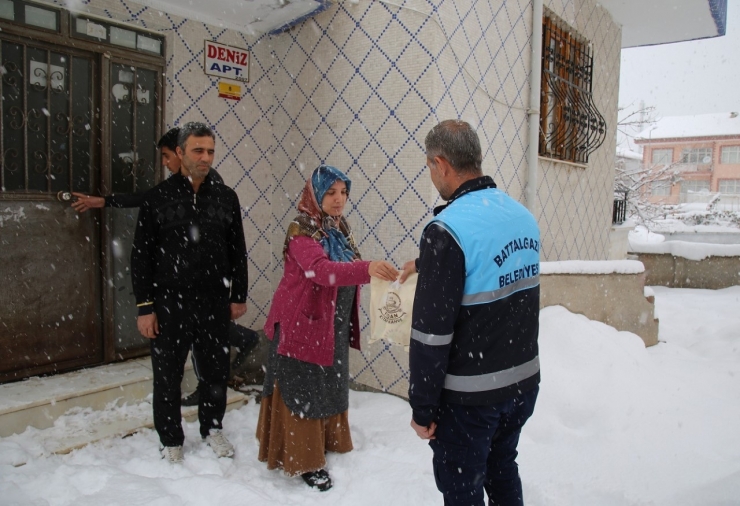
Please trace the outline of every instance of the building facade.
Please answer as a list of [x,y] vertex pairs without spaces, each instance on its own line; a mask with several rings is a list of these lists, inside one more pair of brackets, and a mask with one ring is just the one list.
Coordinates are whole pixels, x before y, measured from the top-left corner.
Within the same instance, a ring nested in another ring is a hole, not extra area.
[[[148,352],[147,343],[138,336],[127,265],[136,210],[108,209],[79,216],[56,197],[71,190],[101,193],[146,190],[162,178],[153,143],[163,131],[188,121],[202,121],[213,127],[217,137],[216,168],[240,197],[249,252],[249,310],[242,323],[257,329],[262,325],[282,270],[281,253],[284,235],[305,179],[322,162],[339,167],[354,180],[347,214],[365,259],[387,259],[398,265],[415,256],[421,231],[440,201],[425,169],[424,135],[437,122],[454,117],[468,121],[479,131],[484,151],[483,168],[504,191],[531,207],[542,229],[542,260],[606,260],[610,251],[620,51],[625,42],[613,12],[596,0],[545,0],[542,18],[532,19],[539,2],[479,0],[408,0],[397,2],[369,0],[325,2],[313,14],[276,33],[256,34],[235,9],[214,18],[167,0],[45,0],[0,0],[1,55],[15,58],[3,71],[3,184],[0,209],[4,273],[10,287],[0,297],[0,346],[10,351],[0,361],[0,381],[124,359]],[[402,347],[378,342],[351,356],[351,373],[359,383],[402,394],[407,389],[407,356]],[[249,52],[249,69],[229,79],[214,74],[227,72],[223,64],[208,63],[206,45],[215,42],[228,50]],[[537,103],[530,103],[530,90],[541,82],[543,87]],[[530,116],[536,119],[540,135],[530,138]],[[369,309],[367,289],[362,299],[365,313]],[[559,50],[572,47],[571,57]]]

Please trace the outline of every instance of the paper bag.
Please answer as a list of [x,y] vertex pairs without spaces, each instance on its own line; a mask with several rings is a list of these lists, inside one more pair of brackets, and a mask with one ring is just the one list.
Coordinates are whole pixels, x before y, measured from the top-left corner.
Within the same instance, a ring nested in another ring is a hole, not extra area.
[[382,339],[405,347],[409,346],[411,331],[413,303],[418,274],[411,274],[403,284],[385,281],[375,277],[371,278],[371,308],[370,312],[371,332],[369,343]]

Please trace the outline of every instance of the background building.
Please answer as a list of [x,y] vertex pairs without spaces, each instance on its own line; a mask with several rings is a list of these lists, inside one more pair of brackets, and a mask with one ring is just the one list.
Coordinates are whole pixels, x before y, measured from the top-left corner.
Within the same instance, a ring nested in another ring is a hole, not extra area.
[[653,174],[654,179],[647,190],[651,202],[673,204],[691,202],[706,202],[718,192],[728,201],[740,196],[740,119],[737,112],[688,116],[664,117],[635,137],[635,143],[643,147],[643,167]]

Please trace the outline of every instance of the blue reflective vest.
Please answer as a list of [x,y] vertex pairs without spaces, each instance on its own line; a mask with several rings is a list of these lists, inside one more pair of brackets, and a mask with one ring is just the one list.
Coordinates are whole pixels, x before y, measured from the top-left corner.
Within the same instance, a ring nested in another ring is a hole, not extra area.
[[466,306],[493,302],[525,289],[539,285],[539,261],[540,239],[539,228],[532,214],[522,205],[498,189],[488,188],[465,194],[456,199],[429,223],[436,223],[446,229],[464,252],[466,275],[462,305]]

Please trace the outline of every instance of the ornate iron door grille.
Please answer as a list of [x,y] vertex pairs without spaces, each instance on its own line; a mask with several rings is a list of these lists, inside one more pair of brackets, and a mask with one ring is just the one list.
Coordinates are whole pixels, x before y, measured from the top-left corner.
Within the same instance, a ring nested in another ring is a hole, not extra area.
[[552,18],[545,16],[543,21],[542,80],[539,155],[576,163],[588,163],[589,155],[601,146],[606,137],[606,122],[593,103],[592,90],[593,59],[588,45],[580,41],[569,31],[557,25]]
[[0,45],[1,78],[0,83],[0,118],[0,194],[7,196],[13,193],[47,195],[62,191],[78,191],[89,192],[91,188],[92,114],[93,57],[10,40],[1,40]]

